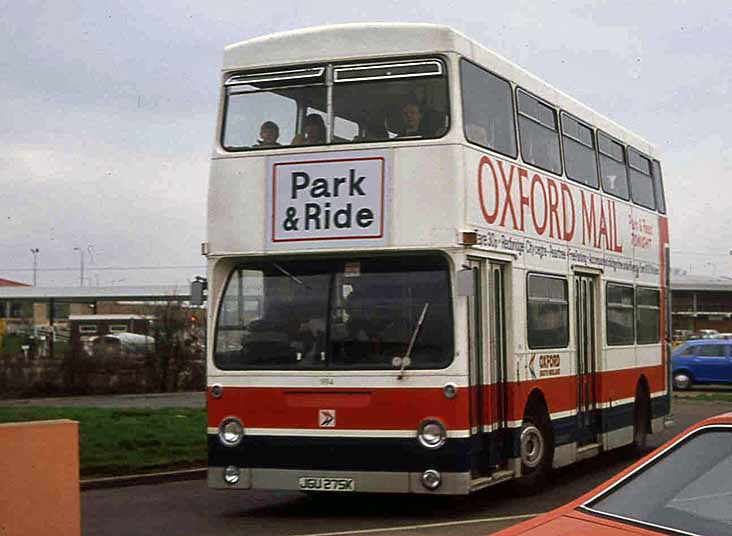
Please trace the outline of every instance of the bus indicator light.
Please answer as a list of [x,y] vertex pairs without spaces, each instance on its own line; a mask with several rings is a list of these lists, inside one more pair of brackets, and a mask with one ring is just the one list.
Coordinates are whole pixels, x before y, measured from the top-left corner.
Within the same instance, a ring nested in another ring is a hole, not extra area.
[[477,232],[473,231],[463,231],[461,234],[461,244],[464,246],[474,246],[478,244],[478,236]]

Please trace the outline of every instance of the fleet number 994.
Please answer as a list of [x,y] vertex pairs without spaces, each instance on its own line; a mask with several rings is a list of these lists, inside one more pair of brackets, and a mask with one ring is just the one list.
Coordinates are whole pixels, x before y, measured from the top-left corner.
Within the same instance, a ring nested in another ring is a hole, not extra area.
[[324,491],[347,492],[355,491],[355,484],[353,479],[349,478],[331,478],[309,477],[301,477],[299,480],[299,489],[306,491]]

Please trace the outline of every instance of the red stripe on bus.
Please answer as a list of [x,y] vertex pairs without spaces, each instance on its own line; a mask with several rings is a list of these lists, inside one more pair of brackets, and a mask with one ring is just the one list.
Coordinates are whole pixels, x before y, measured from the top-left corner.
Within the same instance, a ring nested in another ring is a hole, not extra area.
[[[208,392],[208,427],[215,427],[227,416],[238,416],[246,428],[269,428],[320,429],[319,410],[336,410],[336,429],[351,430],[414,430],[425,417],[439,418],[449,430],[465,430],[470,427],[469,388],[459,388],[455,399],[447,399],[440,388],[377,388],[369,389],[327,388],[245,387],[224,387],[222,399],[213,399]],[[507,383],[508,421],[521,421],[527,398],[534,389],[540,389],[551,413],[571,411],[577,407],[577,380],[575,375]],[[596,402],[599,404],[634,398],[638,378],[645,376],[651,392],[664,391],[664,369],[662,365],[596,373]],[[483,385],[483,424],[490,424],[499,420],[496,413],[498,390],[497,385]]]
[[[213,399],[208,395],[208,426],[217,426],[222,419],[228,416],[238,416],[246,428],[279,428],[320,429],[319,410],[336,410],[336,429],[398,430],[413,429],[426,417],[435,417],[441,420],[449,430],[468,429],[467,389],[460,389],[457,397],[452,400],[445,399],[441,388],[409,388],[337,389],[330,388],[314,389],[305,389],[274,387],[224,387],[222,399]],[[355,397],[360,397],[359,402],[368,399],[368,405],[353,404]],[[338,404],[347,400],[347,404]]]

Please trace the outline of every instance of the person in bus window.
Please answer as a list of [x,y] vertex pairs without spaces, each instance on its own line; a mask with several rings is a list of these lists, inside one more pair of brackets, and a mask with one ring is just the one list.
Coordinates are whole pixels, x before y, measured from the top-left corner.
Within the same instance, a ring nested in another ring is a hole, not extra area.
[[279,147],[281,143],[278,143],[279,133],[279,127],[274,121],[265,121],[260,128],[260,138],[255,145],[255,147]]
[[424,126],[422,120],[423,116],[422,111],[418,103],[414,101],[410,101],[402,106],[401,113],[404,126],[404,130],[400,137],[421,137],[425,135],[424,130]]
[[303,125],[302,133],[297,134],[293,139],[291,145],[316,145],[325,143],[326,139],[326,128],[322,116],[314,113],[306,115]]

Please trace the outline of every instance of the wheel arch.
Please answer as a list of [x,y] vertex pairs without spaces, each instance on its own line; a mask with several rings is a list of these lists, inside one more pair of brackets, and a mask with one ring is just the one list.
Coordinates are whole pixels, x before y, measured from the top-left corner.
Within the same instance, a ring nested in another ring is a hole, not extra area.
[[523,416],[524,421],[528,416],[541,417],[546,417],[546,423],[553,437],[553,428],[551,424],[551,417],[544,393],[538,388],[533,388],[526,400],[524,407]]
[[672,375],[674,375],[678,373],[684,373],[690,377],[691,379],[695,378],[690,368],[686,366],[680,366],[680,367],[672,369]]

